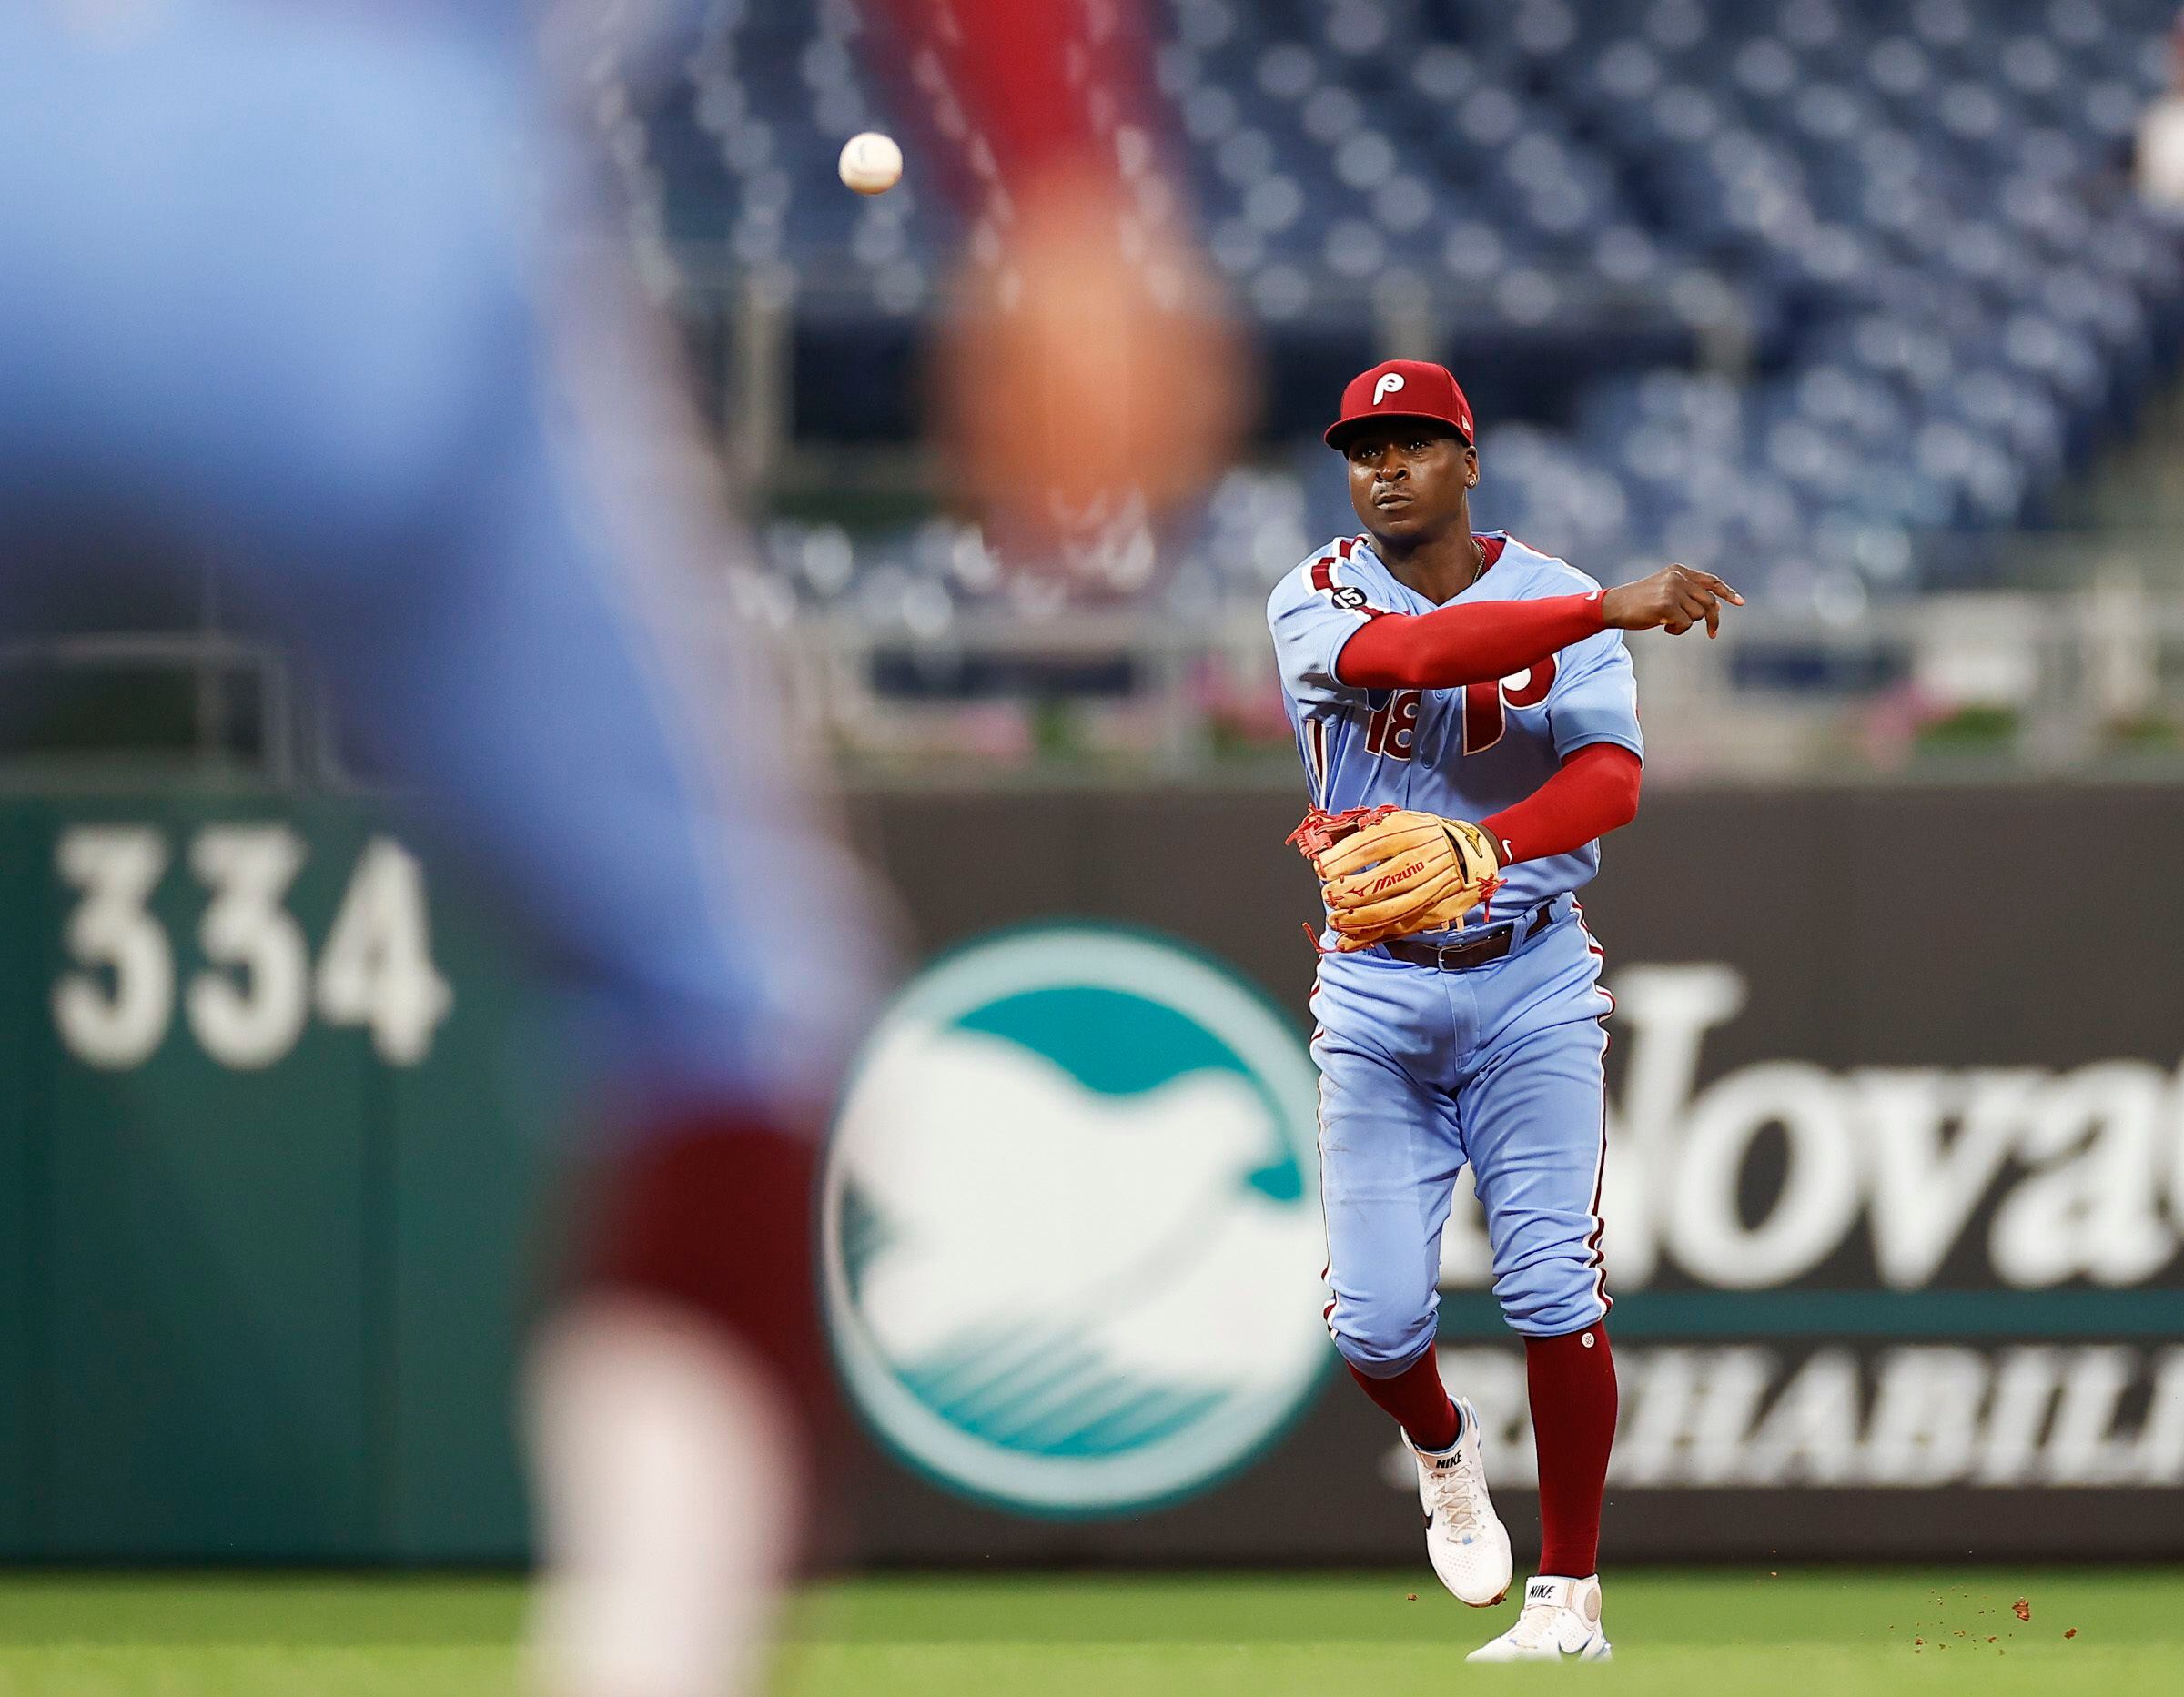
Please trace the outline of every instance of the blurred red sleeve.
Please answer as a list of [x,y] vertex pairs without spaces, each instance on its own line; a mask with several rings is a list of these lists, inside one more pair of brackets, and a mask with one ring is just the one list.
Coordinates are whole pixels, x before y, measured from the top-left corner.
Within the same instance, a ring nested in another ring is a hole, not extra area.
[[[1138,0],[864,0],[868,18],[880,25],[884,56],[909,84],[908,106],[926,115],[965,179],[993,178],[1012,187],[1062,170],[1120,175],[1115,136],[1121,125],[1150,122],[1150,45]],[[980,158],[980,140],[990,152],[990,165]],[[958,192],[976,192],[966,179]]]

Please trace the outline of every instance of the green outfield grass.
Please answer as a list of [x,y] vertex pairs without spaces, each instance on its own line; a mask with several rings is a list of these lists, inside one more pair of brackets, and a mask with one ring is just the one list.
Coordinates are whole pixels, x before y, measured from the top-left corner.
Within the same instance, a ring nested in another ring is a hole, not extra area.
[[[794,1697],[951,1697],[1237,1693],[1240,1697],[1397,1697],[1579,1677],[1589,1691],[1701,1696],[1716,1692],[2101,1692],[2106,1697],[2184,1689],[2184,1570],[1653,1571],[1611,1576],[1607,1618],[1619,1649],[1613,1666],[1577,1670],[1464,1668],[1461,1653],[1513,1617],[1513,1610],[1467,1611],[1410,1575],[883,1579],[824,1587],[798,1603],[782,1685]],[[521,1589],[509,1581],[470,1580],[0,1577],[0,1692],[11,1697],[473,1696],[512,1691]],[[2019,1623],[2010,1603],[2028,1597],[2033,1618]]]

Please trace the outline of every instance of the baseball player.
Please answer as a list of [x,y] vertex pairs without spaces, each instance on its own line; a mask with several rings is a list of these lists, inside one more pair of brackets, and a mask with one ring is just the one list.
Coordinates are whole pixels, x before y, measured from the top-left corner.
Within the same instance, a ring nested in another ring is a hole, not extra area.
[[[755,654],[703,665],[680,639],[718,603],[681,588],[722,545],[703,497],[672,471],[696,460],[619,289],[557,247],[590,226],[543,217],[514,161],[553,159],[558,140],[519,54],[490,50],[452,13],[181,0],[156,7],[0,6],[0,630],[94,593],[126,618],[128,572],[217,560],[224,595],[313,654],[350,731],[410,791],[531,943],[571,1010],[565,1054],[585,1081],[586,1218],[531,1361],[529,1400],[551,1571],[540,1617],[541,1676],[557,1694],[678,1697],[759,1678],[775,1575],[799,1531],[812,1414],[827,1401],[809,1225],[817,1125],[879,965],[859,875],[812,813]],[[827,908],[816,935],[789,928],[763,881],[793,865]]]
[[1519,1621],[1471,1660],[1606,1658],[1595,1551],[1617,1404],[1600,1247],[1607,996],[1574,894],[1598,870],[1598,838],[1635,816],[1643,751],[1623,630],[1717,628],[1723,604],[1742,599],[1714,576],[1676,566],[1611,591],[1504,533],[1473,534],[1467,500],[1480,476],[1471,409],[1451,374],[1438,365],[1397,359],[1353,379],[1325,439],[1344,456],[1362,535],[1336,540],[1286,576],[1269,597],[1269,623],[1313,806],[1297,839],[1321,875],[1329,915],[1314,998],[1331,1336],[1358,1385],[1399,1423],[1416,1454],[1430,1559],[1446,1588],[1472,1607],[1498,1604],[1512,1585],[1511,1545],[1489,1496],[1475,1414],[1443,1389],[1434,1351],[1441,1238],[1459,1173],[1468,1165],[1487,1219],[1498,1302],[1525,1345],[1541,1482],[1543,1549]]
[[[92,597],[126,618],[132,568],[185,572],[217,558],[224,593],[313,655],[349,726],[414,793],[550,966],[576,1014],[567,1062],[589,1080],[587,1219],[532,1363],[529,1399],[548,1570],[534,1670],[554,1697],[677,1697],[748,1688],[763,1677],[766,1626],[831,1399],[811,1271],[815,1132],[886,954],[878,914],[847,854],[805,803],[806,755],[785,733],[757,653],[701,667],[685,650],[718,601],[686,586],[731,551],[693,468],[703,460],[618,276],[591,259],[604,221],[556,114],[611,103],[538,73],[522,6],[193,0],[130,6],[16,0],[0,5],[0,633]],[[1134,8],[1090,0],[1029,12],[1010,0],[889,0],[913,54],[950,59],[951,115],[1021,204],[1053,202],[1053,183],[1124,198],[1106,86],[1070,68]],[[1158,352],[1186,327],[1070,230],[1046,249],[1020,229],[1010,246],[1034,286],[1067,267],[1129,301],[1091,342],[1044,298],[1032,299],[986,403],[1019,421],[1018,383],[1039,376],[1051,416],[1083,421],[1118,391],[1101,347],[1150,341],[1124,392],[1152,396]],[[1184,439],[1189,415],[1137,404],[1117,478]],[[585,77],[636,8],[561,7]]]

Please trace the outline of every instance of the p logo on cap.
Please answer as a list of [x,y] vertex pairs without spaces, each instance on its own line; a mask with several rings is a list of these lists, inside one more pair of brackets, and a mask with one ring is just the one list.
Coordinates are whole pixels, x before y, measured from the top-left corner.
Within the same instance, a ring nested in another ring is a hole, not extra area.
[[1340,416],[1324,435],[1329,445],[1341,450],[1358,429],[1390,419],[1410,418],[1440,423],[1453,431],[1467,447],[1473,441],[1472,410],[1454,378],[1446,368],[1428,361],[1399,359],[1383,362],[1354,377],[1343,389]]

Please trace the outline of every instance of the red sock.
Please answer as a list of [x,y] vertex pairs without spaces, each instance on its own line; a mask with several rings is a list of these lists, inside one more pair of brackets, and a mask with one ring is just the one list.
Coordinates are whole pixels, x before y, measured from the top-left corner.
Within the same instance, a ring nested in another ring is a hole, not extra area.
[[610,1157],[584,1185],[592,1217],[576,1272],[583,1285],[632,1291],[687,1307],[737,1337],[775,1369],[814,1437],[831,1436],[838,1409],[817,1295],[815,1235],[820,1139],[733,1114],[693,1113],[666,1116]]
[[1582,1578],[1595,1573],[1604,1481],[1617,1419],[1618,1394],[1612,1353],[1604,1324],[1596,1324],[1576,1334],[1526,1339],[1529,1395],[1535,1433],[1543,1542],[1538,1571],[1541,1574]]
[[1454,1444],[1459,1434],[1458,1417],[1439,1374],[1435,1349],[1430,1348],[1414,1363],[1391,1378],[1373,1379],[1348,1363],[1350,1374],[1368,1397],[1400,1423],[1412,1444],[1428,1450],[1442,1450]]

